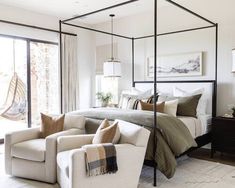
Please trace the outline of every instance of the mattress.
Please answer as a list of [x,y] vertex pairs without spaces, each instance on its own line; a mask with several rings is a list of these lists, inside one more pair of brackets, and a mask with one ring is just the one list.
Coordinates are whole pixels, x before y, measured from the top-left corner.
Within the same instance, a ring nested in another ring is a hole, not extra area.
[[205,134],[209,132],[210,131],[211,123],[211,115],[201,115],[197,117],[197,118],[185,116],[180,116],[176,117],[179,118],[186,126],[189,130],[193,138],[196,138]]

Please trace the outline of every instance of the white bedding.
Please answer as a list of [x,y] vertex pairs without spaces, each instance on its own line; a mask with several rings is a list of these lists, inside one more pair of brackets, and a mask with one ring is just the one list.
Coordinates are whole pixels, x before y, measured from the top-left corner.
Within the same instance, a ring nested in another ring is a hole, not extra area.
[[210,131],[211,121],[211,115],[201,115],[197,117],[199,118],[180,116],[176,117],[179,118],[186,126],[189,130],[193,138],[196,138],[203,135],[204,134],[208,133]]

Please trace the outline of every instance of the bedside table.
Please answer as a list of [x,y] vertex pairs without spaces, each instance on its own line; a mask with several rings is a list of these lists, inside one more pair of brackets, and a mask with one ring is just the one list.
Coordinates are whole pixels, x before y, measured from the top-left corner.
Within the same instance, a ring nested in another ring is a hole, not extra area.
[[216,117],[212,119],[212,135],[211,154],[211,158],[213,158],[213,154],[217,151],[235,154],[235,118]]

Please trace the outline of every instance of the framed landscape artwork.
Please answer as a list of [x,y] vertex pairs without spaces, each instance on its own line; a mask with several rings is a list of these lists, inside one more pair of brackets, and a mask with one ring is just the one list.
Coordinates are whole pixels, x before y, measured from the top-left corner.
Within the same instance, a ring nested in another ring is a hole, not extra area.
[[[171,55],[163,56],[159,56],[157,60],[157,77],[175,77],[196,76],[201,76],[202,74],[202,52],[197,52],[193,53],[186,53]],[[154,74],[154,58],[152,57],[148,57],[147,62],[146,72],[146,76],[149,78],[153,78]]]

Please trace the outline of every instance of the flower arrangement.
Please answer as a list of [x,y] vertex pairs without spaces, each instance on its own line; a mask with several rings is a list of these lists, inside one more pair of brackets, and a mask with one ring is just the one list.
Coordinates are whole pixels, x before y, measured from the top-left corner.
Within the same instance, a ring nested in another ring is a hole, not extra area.
[[104,107],[108,106],[108,105],[111,100],[113,96],[112,93],[108,92],[109,93],[99,92],[97,94],[96,92],[97,99],[101,102],[101,106]]

